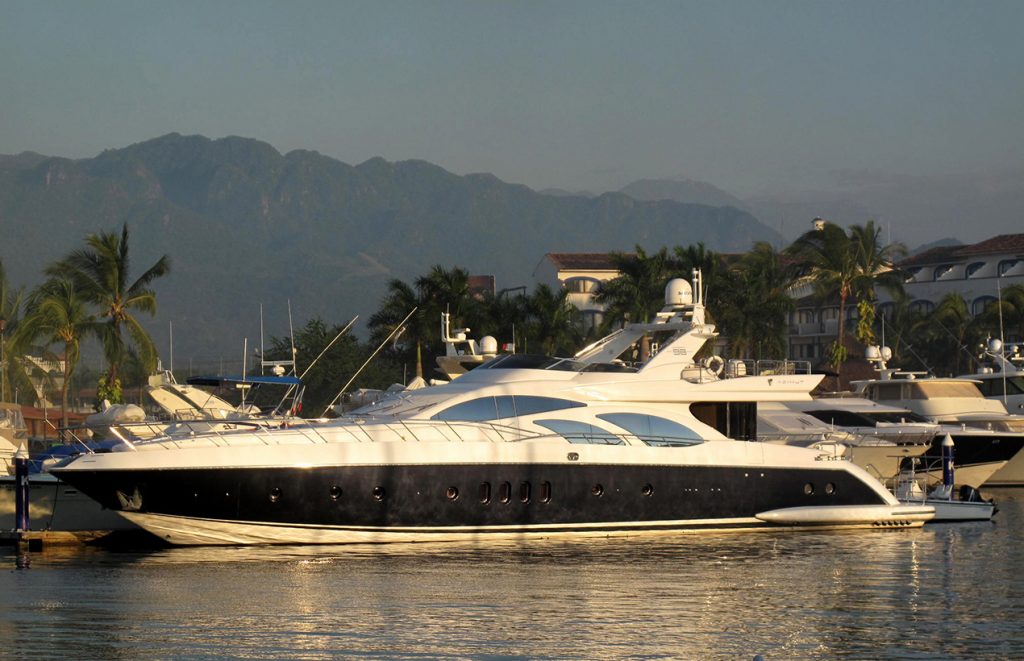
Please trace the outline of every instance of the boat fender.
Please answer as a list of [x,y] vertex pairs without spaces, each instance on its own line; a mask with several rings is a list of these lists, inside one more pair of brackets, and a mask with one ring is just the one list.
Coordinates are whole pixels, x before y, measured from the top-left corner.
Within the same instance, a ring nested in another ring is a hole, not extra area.
[[725,362],[723,358],[717,355],[714,355],[704,360],[704,367],[711,372],[717,375],[721,375],[725,366]]

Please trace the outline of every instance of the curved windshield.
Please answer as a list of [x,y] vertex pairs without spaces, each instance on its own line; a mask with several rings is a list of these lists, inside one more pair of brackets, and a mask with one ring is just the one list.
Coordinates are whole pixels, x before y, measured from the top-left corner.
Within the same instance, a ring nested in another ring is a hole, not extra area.
[[376,401],[348,413],[347,416],[362,417],[378,417],[383,416],[392,417],[407,416],[435,405],[451,397],[451,393],[441,393],[414,391],[387,395]]
[[566,371],[582,371],[587,364],[564,358],[555,358],[548,356],[524,354],[511,354],[498,357],[482,365],[478,369],[482,370],[497,369],[532,369]]
[[476,398],[453,405],[432,416],[431,420],[460,421],[483,421],[530,415],[545,412],[586,406],[583,403],[559,398],[536,396],[521,396],[503,395]]
[[598,427],[584,422],[554,419],[534,420],[534,423],[548,429],[564,437],[569,443],[582,444],[625,445],[624,440],[618,436]]
[[696,432],[681,424],[670,420],[645,414],[627,413],[598,414],[598,418],[609,422],[627,430],[648,445],[661,447],[688,446],[702,443],[704,439]]

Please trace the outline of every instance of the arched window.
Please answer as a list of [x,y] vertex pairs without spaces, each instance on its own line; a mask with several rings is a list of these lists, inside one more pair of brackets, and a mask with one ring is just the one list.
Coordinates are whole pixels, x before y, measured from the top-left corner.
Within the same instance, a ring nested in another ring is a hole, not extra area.
[[877,306],[876,311],[876,318],[884,318],[888,321],[891,321],[895,313],[895,304],[891,302],[886,302]]
[[1007,276],[1024,275],[1024,260],[1018,259],[1008,259],[1000,262],[998,268],[999,276]]
[[930,314],[935,306],[933,302],[922,299],[914,301],[910,304],[909,309],[913,312],[924,314]]
[[600,281],[593,278],[580,276],[567,278],[564,282],[564,287],[568,292],[575,293],[592,293],[599,287]]
[[973,262],[966,267],[965,272],[965,276],[968,278],[974,277],[977,273],[979,278],[981,276],[980,271],[986,266],[986,262]]
[[997,301],[997,298],[992,296],[981,296],[976,298],[975,298],[971,305],[971,312],[972,316],[977,316],[983,313],[988,305]]

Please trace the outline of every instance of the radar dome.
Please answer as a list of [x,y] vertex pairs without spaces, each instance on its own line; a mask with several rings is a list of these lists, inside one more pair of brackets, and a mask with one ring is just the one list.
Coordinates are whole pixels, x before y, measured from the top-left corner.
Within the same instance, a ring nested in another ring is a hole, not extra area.
[[481,338],[480,343],[481,352],[485,355],[493,355],[497,354],[498,343],[494,337],[489,335]]
[[691,286],[685,279],[677,278],[669,281],[666,286],[665,291],[665,303],[669,306],[681,306],[693,304],[693,294]]

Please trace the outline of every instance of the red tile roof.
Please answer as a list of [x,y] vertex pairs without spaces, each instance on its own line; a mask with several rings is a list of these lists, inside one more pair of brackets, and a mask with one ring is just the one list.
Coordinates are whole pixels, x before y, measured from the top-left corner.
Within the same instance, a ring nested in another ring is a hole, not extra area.
[[1005,234],[996,236],[981,242],[969,245],[936,247],[906,259],[900,262],[898,266],[905,267],[927,264],[936,264],[955,261],[975,255],[996,254],[1024,254],[1024,234]]

